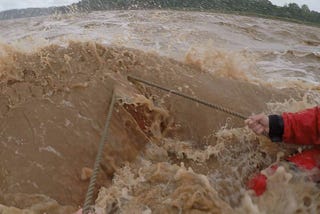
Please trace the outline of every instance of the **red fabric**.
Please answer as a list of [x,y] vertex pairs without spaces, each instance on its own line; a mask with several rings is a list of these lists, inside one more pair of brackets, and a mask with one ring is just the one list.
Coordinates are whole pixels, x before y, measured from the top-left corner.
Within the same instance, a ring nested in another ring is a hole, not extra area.
[[249,181],[247,186],[249,187],[247,188],[254,190],[257,196],[259,196],[263,194],[266,190],[267,182],[267,177],[265,175],[261,174],[258,174],[250,180]]
[[[247,185],[248,188],[255,191],[256,195],[259,196],[263,194],[266,190],[267,184],[267,177],[264,175],[260,173],[250,179]],[[271,172],[270,173],[272,174],[277,170],[278,166],[279,165],[272,165],[270,168]]]
[[[309,109],[296,113],[283,113],[284,129],[283,139],[285,143],[302,144],[320,144],[320,107],[314,107],[316,108]],[[320,167],[320,149],[314,149],[312,150],[308,150],[301,153],[288,158],[286,159],[289,161],[296,164],[299,167],[308,170],[310,170],[316,167]],[[248,188],[254,190],[257,196],[261,195],[266,191],[267,185],[267,177],[261,173],[251,179],[248,183]],[[277,167],[276,165],[271,167],[272,171],[276,171]]]
[[307,170],[311,170],[316,167],[320,168],[320,150],[318,149],[314,149],[310,150],[304,151],[302,152],[286,159],[291,162],[296,164],[299,167]]
[[287,143],[300,144],[320,144],[320,110],[319,106],[314,108],[309,109],[296,113],[283,113],[284,127],[283,141]]
[[[310,149],[312,150],[307,150],[300,153],[287,158],[288,161],[294,163],[298,167],[307,170],[311,170],[317,167],[320,169],[320,149]],[[267,186],[267,177],[264,175],[260,173],[253,177],[247,184],[248,188],[254,190],[257,196],[259,196],[263,194],[266,190]],[[271,171],[271,175],[272,174],[277,170],[278,166],[279,165],[274,165],[270,167]]]

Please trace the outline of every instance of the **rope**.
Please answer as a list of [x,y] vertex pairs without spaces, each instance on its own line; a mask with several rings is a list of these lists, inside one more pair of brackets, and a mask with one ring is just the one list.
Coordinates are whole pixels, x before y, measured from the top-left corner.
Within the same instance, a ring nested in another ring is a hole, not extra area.
[[177,91],[165,88],[165,87],[158,85],[154,83],[149,82],[134,76],[128,75],[128,79],[130,82],[130,79],[134,81],[140,82],[145,84],[162,90],[190,100],[194,102],[196,102],[209,107],[226,113],[244,120],[248,118],[247,117],[241,114],[228,109],[219,105],[214,104],[192,97],[189,96],[181,93]]
[[91,207],[90,207],[92,202],[94,191],[95,190],[96,178],[98,174],[100,162],[101,162],[103,152],[106,138],[108,133],[108,129],[112,115],[113,110],[116,98],[116,95],[113,91],[111,103],[109,109],[105,125],[100,142],[100,143],[98,151],[94,165],[93,173],[90,179],[90,181],[83,208],[83,214],[87,214],[91,211],[93,211]]
[[[115,92],[113,92],[112,97],[104,129],[101,138],[98,151],[94,165],[93,172],[92,176],[91,176],[89,185],[86,196],[85,201],[83,208],[83,214],[88,214],[92,211],[94,214],[94,210],[91,206],[92,201],[95,188],[96,180],[99,170],[100,163],[101,161],[105,143],[108,132],[108,128],[110,123],[115,102],[116,98]],[[247,117],[241,114],[228,109],[223,107],[219,105],[213,104],[181,93],[174,90],[168,89],[157,84],[146,81],[134,76],[128,75],[128,79],[130,82],[130,79],[134,81],[140,82],[145,84],[162,90],[190,100],[220,111],[221,111],[239,118],[242,119],[247,119]]]

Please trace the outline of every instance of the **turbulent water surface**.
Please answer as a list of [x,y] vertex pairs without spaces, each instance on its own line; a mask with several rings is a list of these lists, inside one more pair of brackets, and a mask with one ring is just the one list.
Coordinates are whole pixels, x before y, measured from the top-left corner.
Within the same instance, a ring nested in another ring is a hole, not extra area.
[[264,170],[268,178],[268,188],[265,194],[259,197],[245,187],[250,176],[281,160],[287,155],[296,151],[299,147],[274,144],[264,137],[257,137],[245,127],[243,121],[226,114],[158,90],[129,82],[126,76],[131,74],[198,98],[224,106],[245,115],[262,112],[269,113],[280,113],[284,111],[296,111],[319,104],[320,29],[286,22],[250,17],[209,13],[166,11],[109,11],[91,13],[0,21],[0,185],[0,210],[6,213],[72,213],[82,205],[113,90],[118,94],[98,180],[99,189],[95,206],[97,212],[106,213],[284,213],[320,213],[320,196],[318,186],[304,178],[304,172],[291,171],[285,163],[273,175]]

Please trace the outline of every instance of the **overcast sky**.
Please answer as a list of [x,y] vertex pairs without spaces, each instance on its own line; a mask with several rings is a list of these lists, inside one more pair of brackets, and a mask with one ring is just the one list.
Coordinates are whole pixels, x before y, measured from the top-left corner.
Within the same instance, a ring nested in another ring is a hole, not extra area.
[[282,6],[287,3],[291,3],[293,2],[299,4],[300,6],[304,4],[308,5],[311,10],[319,11],[320,13],[320,0],[270,0],[273,4],[277,5]]
[[[80,1],[78,0],[0,0],[0,11],[4,10],[20,8],[37,7],[44,7],[55,6],[66,5]],[[286,3],[294,2],[299,4],[300,6],[303,4],[307,4],[311,10],[315,10],[320,12],[320,0],[270,0],[272,3],[277,5],[282,6]]]
[[68,5],[72,3],[79,2],[79,0],[0,0],[0,11],[4,10],[21,8],[36,7],[44,7],[55,6]]

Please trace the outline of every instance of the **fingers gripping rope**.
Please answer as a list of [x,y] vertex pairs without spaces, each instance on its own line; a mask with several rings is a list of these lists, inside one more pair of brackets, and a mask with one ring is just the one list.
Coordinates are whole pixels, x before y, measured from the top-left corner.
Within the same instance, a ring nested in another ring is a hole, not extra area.
[[90,181],[83,208],[83,212],[81,213],[85,214],[94,213],[94,212],[91,207],[91,205],[95,188],[96,180],[99,170],[99,166],[101,161],[105,143],[107,136],[108,132],[108,128],[111,120],[112,114],[116,99],[116,94],[113,90],[112,97],[105,125],[100,142],[98,151],[94,165],[93,173],[90,179]]
[[142,83],[168,92],[190,100],[194,102],[196,102],[209,107],[226,113],[244,120],[248,118],[247,117],[241,114],[228,109],[223,107],[222,106],[210,103],[207,102],[181,93],[174,90],[168,89],[159,85],[140,79],[140,78],[129,75],[128,78],[129,82],[130,80],[140,82]]

